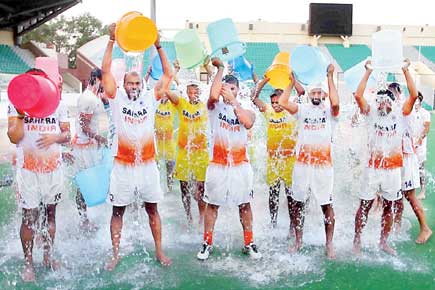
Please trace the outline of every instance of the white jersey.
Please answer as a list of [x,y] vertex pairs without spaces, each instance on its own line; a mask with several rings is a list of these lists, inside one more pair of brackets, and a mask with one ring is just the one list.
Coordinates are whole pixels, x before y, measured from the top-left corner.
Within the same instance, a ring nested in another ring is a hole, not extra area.
[[[24,119],[24,135],[21,141],[16,145],[17,149],[17,168],[22,168],[39,173],[47,173],[55,171],[61,164],[61,144],[55,143],[44,149],[38,148],[37,141],[45,134],[60,134],[60,123],[68,123],[68,113],[66,108],[62,102],[60,102],[59,106],[53,114],[44,118],[36,118],[25,116]],[[9,104],[8,109],[8,117],[10,118],[19,116],[13,105]]]
[[115,126],[115,134],[113,142],[112,151],[115,157],[115,160],[121,163],[131,165],[138,163],[154,160],[155,153],[154,122],[157,103],[154,97],[153,90],[149,90],[142,92],[140,96],[135,100],[130,100],[124,90],[118,90],[115,98],[109,100],[112,111],[113,122]]
[[330,106],[323,102],[319,105],[307,104],[298,104],[298,111],[296,115],[298,123],[298,135],[296,148],[297,162],[307,165],[311,165],[331,167],[332,163],[331,147],[333,131],[338,120],[338,118],[332,115],[332,112]]
[[77,107],[76,128],[76,135],[73,141],[74,144],[81,145],[90,145],[94,143],[94,139],[90,138],[83,131],[81,127],[81,121],[80,115],[91,116],[90,122],[89,126],[92,132],[98,134],[98,111],[101,110],[101,101],[91,90],[87,89],[78,97]]
[[368,167],[379,169],[391,169],[403,167],[403,137],[406,117],[402,114],[402,108],[401,104],[393,103],[391,113],[381,116],[378,112],[378,107],[376,102],[373,101],[369,103],[370,108],[367,119],[369,143],[369,160]]
[[[222,165],[227,165],[231,166],[240,164],[244,162],[249,162],[247,151],[248,141],[248,130],[239,121],[234,111],[234,107],[224,103],[221,99],[219,102],[215,103],[215,107],[213,110],[209,110],[209,117],[212,133],[212,153],[211,162]],[[247,109],[251,109],[242,103],[242,108]]]

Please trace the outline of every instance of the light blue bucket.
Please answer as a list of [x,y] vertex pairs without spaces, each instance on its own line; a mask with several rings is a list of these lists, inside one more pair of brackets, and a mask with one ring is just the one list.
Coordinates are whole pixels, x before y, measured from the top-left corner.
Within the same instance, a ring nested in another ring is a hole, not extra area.
[[110,176],[113,164],[113,157],[109,149],[103,149],[103,157],[100,164],[93,167],[88,168],[77,173],[75,177],[75,182],[79,189],[88,207],[92,207],[103,203],[106,201],[109,189],[110,180]]
[[[163,69],[160,57],[158,56],[160,55],[156,55],[153,59],[151,66],[152,66],[151,71],[151,75],[150,75],[154,80],[158,80],[162,77],[163,73]],[[172,62],[171,58],[167,60],[170,62]]]
[[306,85],[314,84],[322,82],[326,77],[327,72],[327,68],[330,63],[326,56],[322,53],[318,47],[314,47],[306,45],[299,45],[292,51],[290,62],[291,68],[295,75],[297,80],[302,83]]
[[[366,70],[365,67],[366,60],[364,60],[349,69],[344,72],[344,80],[346,84],[346,85],[352,92],[356,92],[358,86],[361,80],[364,75]],[[377,83],[377,77],[378,73],[374,71],[370,76],[368,80],[366,88],[372,88],[376,87]]]
[[212,50],[211,57],[219,57],[221,60],[226,61],[230,60],[242,55],[246,52],[246,44],[239,40],[239,36],[234,23],[231,18],[226,18],[210,23],[207,27],[207,31],[210,43]]
[[159,55],[157,55],[153,58],[151,72],[151,77],[155,80],[159,80],[163,74],[163,70],[161,61]]
[[232,66],[234,72],[236,77],[241,81],[244,81],[252,79],[252,77],[254,70],[254,65],[249,62],[244,56],[240,56],[232,60],[228,61],[228,64]]

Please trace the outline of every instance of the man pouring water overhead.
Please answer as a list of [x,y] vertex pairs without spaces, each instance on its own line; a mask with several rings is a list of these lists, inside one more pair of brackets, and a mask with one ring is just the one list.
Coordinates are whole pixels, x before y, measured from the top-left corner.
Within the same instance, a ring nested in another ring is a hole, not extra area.
[[[112,109],[115,132],[112,148],[115,158],[110,180],[110,188],[108,200],[113,206],[113,210],[110,227],[113,251],[113,256],[106,265],[106,269],[110,271],[114,269],[120,260],[119,250],[124,213],[127,205],[137,202],[142,203],[149,217],[149,222],[154,240],[157,260],[164,265],[170,265],[172,261],[163,254],[161,240],[162,230],[160,217],[157,204],[162,200],[163,194],[160,184],[160,177],[155,159],[154,122],[157,103],[155,92],[144,89],[141,76],[137,71],[131,71],[125,74],[123,88],[117,88],[115,79],[111,72],[112,52],[115,39],[115,33],[116,23],[109,26],[110,39],[107,45],[102,64],[102,79],[104,88]],[[162,61],[163,66],[169,66],[164,52],[158,37],[154,45]]]

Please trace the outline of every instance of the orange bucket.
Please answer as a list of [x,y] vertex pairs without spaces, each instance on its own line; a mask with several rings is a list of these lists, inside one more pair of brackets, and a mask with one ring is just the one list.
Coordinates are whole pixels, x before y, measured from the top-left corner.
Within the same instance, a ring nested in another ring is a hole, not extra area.
[[142,52],[149,48],[149,47],[153,45],[157,38],[158,32],[156,26],[152,20],[142,15],[140,12],[133,11],[131,12],[125,13],[117,23],[116,30],[116,40],[118,44],[124,51],[131,52]]
[[290,85],[290,81],[289,76],[290,78],[291,70],[289,64],[290,58],[290,54],[286,52],[279,52],[275,57],[270,67],[265,71],[265,77],[270,79],[269,84],[275,88],[284,89],[289,85]]

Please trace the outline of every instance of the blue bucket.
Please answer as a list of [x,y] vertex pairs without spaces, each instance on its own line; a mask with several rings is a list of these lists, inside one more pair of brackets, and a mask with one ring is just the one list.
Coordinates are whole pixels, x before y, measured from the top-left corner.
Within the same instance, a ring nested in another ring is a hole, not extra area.
[[103,152],[103,156],[102,160],[100,164],[93,167],[88,168],[77,173],[75,177],[75,182],[79,189],[88,207],[92,207],[103,203],[106,201],[109,190],[110,178],[111,171],[113,164],[113,157],[109,149],[105,149]]
[[239,36],[234,23],[231,18],[226,18],[210,23],[207,27],[207,31],[210,43],[212,50],[211,57],[219,57],[221,60],[226,61],[230,60],[242,55],[246,52],[246,44],[239,40]]
[[159,55],[157,55],[153,58],[151,72],[151,77],[155,80],[159,80],[163,74],[163,70],[161,61]]
[[[361,80],[364,75],[366,70],[365,68],[365,64],[366,60],[365,60],[361,62],[360,62],[344,72],[344,80],[346,84],[346,85],[352,92],[356,92],[358,86]],[[366,88],[372,88],[376,87],[377,83],[377,77],[378,73],[374,72],[373,71],[369,78],[367,84]]]
[[322,82],[326,77],[329,61],[326,56],[322,53],[318,47],[314,47],[306,45],[300,45],[294,48],[292,53],[290,62],[291,68],[295,75],[297,80],[303,84],[308,85]]
[[249,62],[244,56],[240,56],[232,60],[228,61],[228,64],[232,66],[235,75],[239,80],[244,81],[252,79],[252,77],[254,70],[254,65]]

